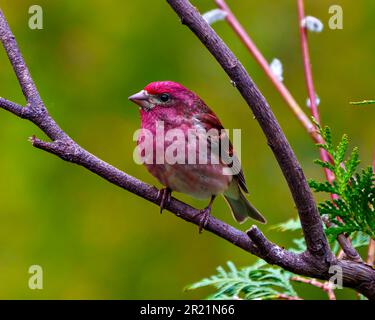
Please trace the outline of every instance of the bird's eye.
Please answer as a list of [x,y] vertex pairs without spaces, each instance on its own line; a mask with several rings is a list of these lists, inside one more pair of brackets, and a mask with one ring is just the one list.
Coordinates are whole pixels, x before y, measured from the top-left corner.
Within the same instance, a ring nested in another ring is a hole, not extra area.
[[160,100],[163,102],[167,102],[170,98],[169,94],[165,93],[164,93],[160,95]]

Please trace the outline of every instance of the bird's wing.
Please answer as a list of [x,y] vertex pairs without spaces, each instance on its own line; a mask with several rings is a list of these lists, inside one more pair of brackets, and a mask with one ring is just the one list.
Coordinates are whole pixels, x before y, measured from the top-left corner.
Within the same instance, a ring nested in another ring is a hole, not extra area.
[[212,111],[209,111],[205,113],[200,113],[194,116],[194,118],[197,122],[198,125],[207,131],[211,129],[216,129],[221,135],[216,139],[212,139],[212,137],[208,136],[208,140],[211,144],[219,143],[219,148],[215,148],[216,150],[220,150],[220,145],[223,145],[224,138],[225,140],[226,138],[229,148],[225,148],[228,152],[227,157],[225,154],[221,155],[222,152],[220,152],[219,156],[222,162],[228,165],[235,174],[234,175],[237,179],[241,188],[244,192],[248,193],[246,183],[241,164],[238,158],[234,153],[233,147],[231,142],[219,119]]

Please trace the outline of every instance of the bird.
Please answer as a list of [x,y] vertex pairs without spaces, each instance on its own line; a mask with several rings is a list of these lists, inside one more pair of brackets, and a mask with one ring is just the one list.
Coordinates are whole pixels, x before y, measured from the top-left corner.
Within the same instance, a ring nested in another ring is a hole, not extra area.
[[[137,151],[149,160],[144,163],[147,169],[164,187],[159,191],[158,198],[160,202],[160,213],[171,198],[172,192],[180,192],[198,199],[210,199],[208,206],[199,211],[200,218],[199,229],[200,234],[208,223],[213,202],[218,195],[222,195],[229,206],[234,219],[239,223],[244,223],[249,217],[262,223],[266,223],[266,219],[262,215],[247,199],[244,194],[248,192],[242,168],[226,132],[218,117],[199,96],[179,83],[171,81],[158,81],[150,83],[142,90],[127,99],[139,106],[141,121],[141,130],[145,130],[153,135],[151,151],[146,155],[146,148]],[[196,140],[188,138],[188,132],[196,132],[196,139],[200,138],[207,142],[207,159],[207,163],[186,161],[189,155],[199,159],[201,150],[196,147]],[[169,139],[159,140],[155,137],[162,123],[164,134],[170,130],[184,133],[182,139],[173,140]],[[182,151],[182,161],[171,163],[166,161],[166,150],[174,144],[175,149]],[[228,144],[227,152],[220,152],[225,140]],[[141,138],[140,134],[137,141],[137,147],[140,147],[145,138]],[[158,150],[162,155],[162,161],[156,161]],[[218,133],[211,136],[207,133],[213,130]],[[226,169],[227,174],[223,174]],[[232,159],[232,163],[228,162]]]

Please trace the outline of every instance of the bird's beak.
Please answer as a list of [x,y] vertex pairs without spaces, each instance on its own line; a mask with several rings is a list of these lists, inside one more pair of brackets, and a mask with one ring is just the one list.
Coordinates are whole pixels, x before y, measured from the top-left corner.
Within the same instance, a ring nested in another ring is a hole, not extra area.
[[138,105],[142,107],[146,106],[148,103],[149,96],[147,92],[145,90],[141,90],[141,91],[129,97],[128,99]]

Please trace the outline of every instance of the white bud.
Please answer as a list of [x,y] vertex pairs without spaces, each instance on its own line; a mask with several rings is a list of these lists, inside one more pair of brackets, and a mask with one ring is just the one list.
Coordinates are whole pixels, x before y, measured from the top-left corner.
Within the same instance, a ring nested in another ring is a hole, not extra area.
[[301,24],[302,27],[307,29],[312,32],[321,32],[323,29],[323,24],[318,18],[311,16],[307,16],[302,19]]
[[280,60],[276,58],[274,58],[271,63],[270,66],[270,68],[272,72],[279,81],[281,82],[284,80],[283,77],[283,66]]
[[228,13],[220,9],[213,9],[203,14],[202,16],[207,23],[211,25],[216,22],[219,21],[225,20],[227,14]]
[[[320,102],[320,99],[318,95],[317,94],[315,100],[316,106],[319,106]],[[306,106],[309,108],[311,108],[310,98],[307,98],[306,102]]]

